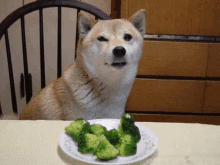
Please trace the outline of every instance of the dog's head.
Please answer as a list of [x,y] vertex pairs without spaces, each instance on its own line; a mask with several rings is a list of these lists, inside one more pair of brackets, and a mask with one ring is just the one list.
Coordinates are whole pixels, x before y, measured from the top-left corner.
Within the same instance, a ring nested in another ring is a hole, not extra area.
[[108,72],[108,71],[113,70],[121,71],[128,68],[132,65],[137,66],[142,54],[143,41],[143,37],[145,33],[145,10],[141,9],[128,20],[122,19],[106,20],[102,20],[96,21],[88,17],[82,13],[79,14],[78,24],[80,41],[78,51],[83,58],[83,60],[88,69],[97,70],[97,69]]

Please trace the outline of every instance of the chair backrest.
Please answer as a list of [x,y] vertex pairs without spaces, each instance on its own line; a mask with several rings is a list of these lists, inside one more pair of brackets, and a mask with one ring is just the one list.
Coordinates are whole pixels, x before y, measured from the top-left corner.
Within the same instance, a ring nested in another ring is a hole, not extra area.
[[[56,7],[58,8],[58,27],[57,58],[57,78],[61,77],[61,34],[61,7],[73,8],[77,9],[77,16],[80,11],[84,11],[94,15],[96,20],[99,19],[107,20],[112,19],[108,15],[99,9],[93,6],[86,3],[80,2],[76,0],[40,0],[27,4],[19,8],[13,12],[4,19],[0,25],[0,41],[4,34],[5,40],[7,56],[9,74],[11,93],[11,97],[13,112],[17,114],[18,113],[17,106],[13,73],[11,58],[10,45],[8,34],[8,28],[15,22],[19,19],[21,20],[22,45],[23,53],[24,77],[25,81],[26,101],[27,104],[31,98],[31,94],[30,92],[32,87],[32,83],[29,78],[27,59],[26,39],[25,32],[25,21],[24,17],[25,15],[34,11],[39,10],[40,42],[40,50],[41,84],[41,89],[45,87],[45,70],[44,53],[43,18],[43,8]],[[76,28],[76,39],[75,43],[77,45],[78,37],[78,28]],[[0,116],[2,113],[1,108],[0,110]],[[76,51],[77,46],[75,44],[75,49]]]

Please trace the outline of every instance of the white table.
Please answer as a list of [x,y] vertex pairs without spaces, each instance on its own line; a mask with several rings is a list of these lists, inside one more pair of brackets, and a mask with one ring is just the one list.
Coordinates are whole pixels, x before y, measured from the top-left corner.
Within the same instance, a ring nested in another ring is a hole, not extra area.
[[[0,120],[0,165],[37,165],[35,164],[44,165],[56,165],[68,164],[79,165],[87,165],[87,163],[80,162],[67,156],[59,147],[58,143],[60,135],[71,122],[72,121],[46,121],[42,120],[34,121]],[[154,158],[144,162],[143,165],[151,164],[152,165],[220,165],[220,126],[200,124],[172,123],[168,123],[140,122],[136,122],[150,128],[158,138],[158,149],[154,154]]]

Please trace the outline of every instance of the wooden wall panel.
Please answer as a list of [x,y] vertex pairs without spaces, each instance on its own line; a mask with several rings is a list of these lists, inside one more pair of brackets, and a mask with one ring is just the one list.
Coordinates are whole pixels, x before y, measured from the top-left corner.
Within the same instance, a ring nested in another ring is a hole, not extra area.
[[211,43],[209,49],[209,55],[208,64],[207,77],[220,77],[220,44],[218,43]]
[[202,119],[202,123],[205,124],[219,125],[220,125],[220,116],[203,116]]
[[220,82],[218,81],[207,81],[206,84],[205,92],[204,107],[204,111],[202,112],[207,113],[220,113]]
[[205,82],[203,81],[184,81],[168,80],[146,79],[136,78],[132,89],[126,106],[126,110],[131,111],[152,111],[175,112],[185,112],[198,113],[202,113],[203,105],[204,92]]
[[183,123],[202,123],[202,116],[186,115],[177,115],[161,114],[144,114],[130,113],[135,117],[135,121],[150,122],[166,122]]
[[[130,17],[136,12],[141,9],[145,9],[146,11],[147,1],[145,0],[135,0],[137,1],[132,0],[128,0],[128,13],[127,17],[124,17],[128,19]],[[148,20],[148,15],[147,18],[146,20]]]
[[146,75],[169,76],[187,76],[202,77],[206,77],[207,62],[209,46],[208,43],[181,42],[158,41],[145,41],[145,43],[143,51],[143,55],[139,63],[138,75]]
[[124,18],[128,19],[129,5],[128,1],[129,3],[129,0],[121,0],[121,18]]
[[[146,9],[147,13],[147,21],[146,25],[147,33],[152,34],[176,34],[193,35],[216,36],[220,36],[220,1],[218,0],[206,1],[208,0],[168,0],[164,1],[158,0],[129,0],[128,5],[128,13],[127,17],[129,17],[134,13],[140,9]],[[123,6],[126,3],[122,3]],[[122,6],[122,11],[124,8]]]

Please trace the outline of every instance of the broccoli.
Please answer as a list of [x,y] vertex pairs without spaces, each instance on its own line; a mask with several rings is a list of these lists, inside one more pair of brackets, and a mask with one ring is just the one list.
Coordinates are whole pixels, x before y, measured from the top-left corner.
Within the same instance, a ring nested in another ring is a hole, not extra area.
[[95,125],[91,125],[91,133],[97,136],[98,137],[102,135],[102,134],[106,136],[107,139],[108,135],[108,132],[106,128],[106,127],[103,126],[99,124],[93,124]]
[[119,136],[122,136],[124,134],[128,134],[132,135],[135,141],[136,144],[140,139],[141,137],[140,132],[138,128],[134,123],[134,116],[130,114],[126,113],[124,113],[121,119],[121,121],[119,125]]
[[121,118],[121,124],[126,128],[132,126],[130,125],[134,125],[135,120],[133,115],[132,115],[129,113],[124,113]]
[[87,130],[88,125],[83,124],[85,123],[85,119],[84,121],[81,117],[80,119],[78,119],[73,122],[67,127],[65,129],[68,135],[71,135],[73,139],[77,142],[78,142],[80,138],[80,134],[83,129],[86,130]]
[[134,116],[128,113],[124,113],[121,119],[118,130],[114,129],[107,131],[106,127],[99,124],[90,125],[90,124],[81,118],[74,121],[67,127],[65,129],[67,134],[72,136],[72,137],[78,144],[78,151],[82,153],[92,153],[100,160],[107,161],[112,159],[118,156],[125,156],[132,155],[136,154],[137,148],[137,143],[141,138],[139,129],[134,123]]
[[133,139],[134,138],[136,144],[141,138],[141,137],[139,129],[136,125],[130,126],[129,128],[125,129],[122,124],[119,124],[119,136],[123,136],[121,135],[126,134],[132,135]]
[[118,143],[116,146],[116,147],[119,151],[119,156],[125,156],[132,155],[136,154],[137,148],[137,147],[136,143],[134,139],[131,135],[127,134],[124,134],[120,139],[119,145]]
[[81,134],[81,138],[79,139],[78,146],[78,151],[82,153],[88,153],[93,152],[97,149],[99,142],[97,136],[92,134],[86,133],[85,134]]
[[81,130],[80,135],[88,133],[91,133],[91,126],[89,122],[87,122],[83,124]]
[[103,134],[102,135],[98,137],[99,144],[97,148],[93,153],[93,155],[94,155],[100,160],[107,161],[112,159],[116,157],[117,157],[117,156],[119,153],[119,151],[112,145],[110,143]]
[[108,137],[107,138],[111,144],[115,146],[115,145],[119,143],[119,138],[120,140],[119,135],[119,134],[117,130],[115,129],[113,129],[108,132]]

